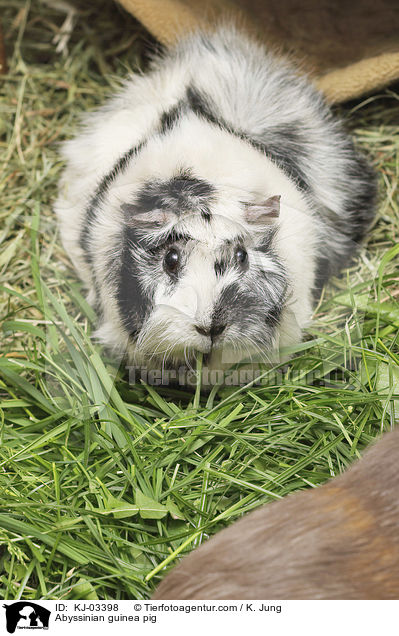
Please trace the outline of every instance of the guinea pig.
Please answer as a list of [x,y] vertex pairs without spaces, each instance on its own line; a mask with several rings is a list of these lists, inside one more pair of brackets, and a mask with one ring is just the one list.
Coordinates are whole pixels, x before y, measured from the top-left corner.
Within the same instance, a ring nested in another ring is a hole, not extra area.
[[372,446],[361,460],[352,465],[347,472],[322,486],[290,495],[281,500],[261,507],[222,531],[195,550],[167,575],[155,592],[153,599],[399,599],[399,428]]
[[347,264],[373,218],[376,187],[373,172],[306,76],[284,59],[273,54],[233,26],[220,26],[209,32],[198,32],[181,40],[176,47],[154,58],[147,73],[130,75],[120,92],[97,111],[86,115],[80,134],[62,146],[66,162],[55,207],[65,248],[88,290],[99,317],[98,339],[118,354],[126,353],[133,364],[161,363],[173,366],[193,360],[202,351],[210,368],[217,368],[221,360],[271,360],[280,349],[299,342],[311,316],[314,296],[329,276]]

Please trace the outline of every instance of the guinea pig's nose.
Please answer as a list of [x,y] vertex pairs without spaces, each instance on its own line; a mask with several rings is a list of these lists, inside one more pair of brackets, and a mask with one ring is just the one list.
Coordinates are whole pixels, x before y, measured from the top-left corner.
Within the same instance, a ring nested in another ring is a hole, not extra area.
[[198,325],[195,325],[195,330],[196,328],[197,332],[208,337],[214,338],[222,333],[226,327],[226,325],[224,324],[212,324],[210,328],[205,328]]
[[198,325],[195,325],[195,329],[198,330],[196,331],[202,335],[209,337],[210,335],[210,330],[206,328],[204,328]]
[[210,332],[211,338],[213,338],[219,335],[225,330],[226,326],[225,324],[215,324],[211,326],[211,328]]

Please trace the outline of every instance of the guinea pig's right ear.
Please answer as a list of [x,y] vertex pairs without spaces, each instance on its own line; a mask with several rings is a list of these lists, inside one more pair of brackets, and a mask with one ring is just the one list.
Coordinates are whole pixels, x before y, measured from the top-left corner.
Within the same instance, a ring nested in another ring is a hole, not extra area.
[[248,223],[259,225],[270,225],[279,217],[280,211],[280,203],[281,195],[275,195],[260,203],[245,203],[245,218]]
[[175,216],[173,212],[162,209],[155,209],[143,212],[139,207],[134,204],[124,203],[121,207],[122,213],[123,211],[126,226],[134,228],[148,228],[161,227],[174,220]]

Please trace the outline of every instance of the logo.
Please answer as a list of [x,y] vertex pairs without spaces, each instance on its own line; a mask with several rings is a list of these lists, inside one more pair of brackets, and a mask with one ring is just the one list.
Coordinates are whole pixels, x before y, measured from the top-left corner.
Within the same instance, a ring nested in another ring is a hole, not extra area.
[[45,608],[35,603],[31,602],[20,601],[7,605],[3,605],[6,611],[6,628],[9,634],[13,634],[17,628],[20,629],[48,629],[49,619],[51,612]]

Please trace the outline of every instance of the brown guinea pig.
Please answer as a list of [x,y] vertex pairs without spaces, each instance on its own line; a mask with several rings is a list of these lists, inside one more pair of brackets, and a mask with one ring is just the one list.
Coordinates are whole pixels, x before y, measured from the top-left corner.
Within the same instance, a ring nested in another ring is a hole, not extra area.
[[152,599],[399,599],[399,427],[373,445],[369,451],[344,474],[317,488],[300,492],[257,509],[218,534],[182,560],[160,584]]

